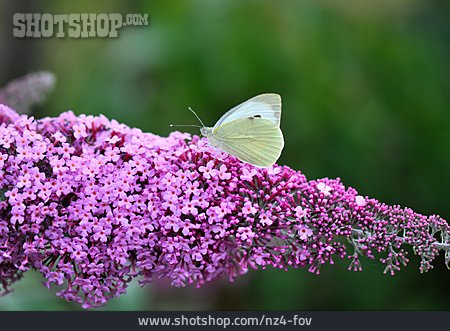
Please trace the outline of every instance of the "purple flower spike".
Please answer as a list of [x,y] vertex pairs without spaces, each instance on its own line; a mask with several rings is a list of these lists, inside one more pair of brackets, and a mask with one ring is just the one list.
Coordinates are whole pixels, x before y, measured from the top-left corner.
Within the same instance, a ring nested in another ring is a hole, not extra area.
[[438,216],[423,216],[408,208],[386,205],[376,200],[359,195],[355,189],[346,187],[337,179],[307,180],[302,173],[285,166],[276,166],[266,169],[257,168],[208,146],[204,139],[184,133],[175,132],[165,138],[131,128],[102,116],[75,116],[71,111],[54,118],[35,119],[18,115],[5,106],[0,106],[0,289],[5,291],[29,269],[39,270],[46,279],[45,286],[57,285],[64,288],[57,294],[66,300],[76,302],[87,308],[103,305],[110,299],[124,293],[129,282],[136,276],[144,285],[156,277],[169,279],[174,286],[201,285],[225,275],[232,280],[252,269],[271,267],[286,269],[290,267],[307,267],[310,272],[319,273],[322,264],[333,263],[333,258],[349,258],[351,270],[361,270],[360,256],[374,258],[374,254],[381,254],[385,272],[393,273],[408,262],[406,247],[410,246],[422,259],[420,270],[428,272],[434,259],[443,249],[446,263],[450,264],[450,235],[448,222]]

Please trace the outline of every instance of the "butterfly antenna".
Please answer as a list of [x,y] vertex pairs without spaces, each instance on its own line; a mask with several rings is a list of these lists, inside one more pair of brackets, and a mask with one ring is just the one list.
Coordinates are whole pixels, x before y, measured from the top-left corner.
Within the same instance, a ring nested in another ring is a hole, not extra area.
[[171,124],[168,126],[173,127],[196,127],[201,128],[201,126],[197,125],[181,125]]
[[202,125],[204,128],[205,126],[204,124],[194,110],[190,107],[187,108],[192,112]]

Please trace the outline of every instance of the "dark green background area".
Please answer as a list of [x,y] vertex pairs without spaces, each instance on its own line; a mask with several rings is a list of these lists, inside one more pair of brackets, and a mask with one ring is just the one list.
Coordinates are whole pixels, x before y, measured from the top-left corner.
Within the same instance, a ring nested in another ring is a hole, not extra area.
[[[56,0],[44,2],[29,1],[20,7],[12,2],[0,2],[0,85],[23,74],[38,70],[49,70],[56,74],[59,83],[44,105],[34,110],[35,117],[54,116],[70,108],[77,114],[102,114],[131,126],[165,136],[171,131],[169,123],[198,124],[186,107],[193,107],[206,124],[212,125],[227,109],[259,93],[276,92],[283,97],[282,127],[286,145],[279,162],[301,171],[309,178],[340,177],[345,185],[355,187],[359,192],[390,204],[400,204],[425,214],[438,214],[450,220],[450,148],[449,45],[450,19],[448,2],[411,0],[283,1],[94,1],[61,2]],[[450,309],[448,272],[441,256],[435,262],[435,269],[426,274],[419,274],[419,260],[411,255],[411,263],[395,276],[385,275],[378,260],[363,260],[363,272],[347,272],[348,261],[338,261],[333,265],[326,265],[319,276],[300,270],[267,270],[251,271],[233,283],[221,280],[199,289],[190,288],[176,289],[159,282],[141,289],[134,283],[126,295],[109,303],[104,309],[119,310],[176,309],[246,309],[361,310]],[[149,13],[150,26],[122,27],[117,38],[72,39],[68,38],[12,39],[12,16],[14,12],[63,13]],[[0,310],[52,310],[81,309],[59,299],[41,285],[42,280],[38,274],[30,272],[15,288],[15,292],[0,299]]]

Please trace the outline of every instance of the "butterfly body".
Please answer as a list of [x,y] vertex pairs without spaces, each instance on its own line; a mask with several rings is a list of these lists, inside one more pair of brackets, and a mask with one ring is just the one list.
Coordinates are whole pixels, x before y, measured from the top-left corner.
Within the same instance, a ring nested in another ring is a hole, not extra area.
[[227,112],[221,117],[214,127],[201,127],[201,134],[207,138],[210,145],[236,157],[240,160],[254,165],[260,167],[268,167],[274,164],[279,157],[284,146],[284,141],[282,132],[280,128],[281,106],[281,99],[279,95],[275,94],[262,94],[246,101]]

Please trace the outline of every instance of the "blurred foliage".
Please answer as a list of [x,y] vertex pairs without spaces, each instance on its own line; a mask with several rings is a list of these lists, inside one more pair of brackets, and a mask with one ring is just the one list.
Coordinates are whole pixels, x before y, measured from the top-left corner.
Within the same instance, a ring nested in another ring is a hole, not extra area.
[[[186,107],[193,106],[205,123],[214,124],[223,112],[246,99],[263,92],[278,92],[283,98],[282,127],[287,145],[279,162],[300,170],[310,179],[321,177],[341,177],[346,185],[356,187],[361,194],[371,196],[390,204],[400,204],[426,214],[437,213],[449,220],[450,153],[449,43],[449,4],[442,1],[398,0],[368,1],[237,1],[95,1],[60,2],[53,0],[35,6],[35,12],[66,13],[94,12],[149,13],[150,26],[121,28],[118,38],[11,40],[12,45],[34,47],[33,58],[27,68],[18,62],[1,64],[14,67],[22,74],[37,70],[49,70],[56,74],[58,85],[46,104],[35,112],[36,117],[55,116],[68,108],[79,114],[104,114],[121,122],[161,135],[168,135],[170,123],[191,124],[197,122]],[[410,265],[394,277],[384,275],[376,261],[365,260],[362,273],[348,272],[346,261],[325,267],[320,277],[303,270],[279,270],[251,271],[232,285],[222,280],[201,289],[189,288],[177,289],[158,283],[142,290],[132,287],[127,295],[108,304],[104,309],[339,309],[450,309],[448,274],[441,259],[434,270],[424,275],[418,274],[419,261],[413,257]],[[0,309],[79,309],[67,304],[39,286],[40,276],[30,273],[16,287],[16,292],[0,299]],[[0,77],[2,86],[11,77]]]

